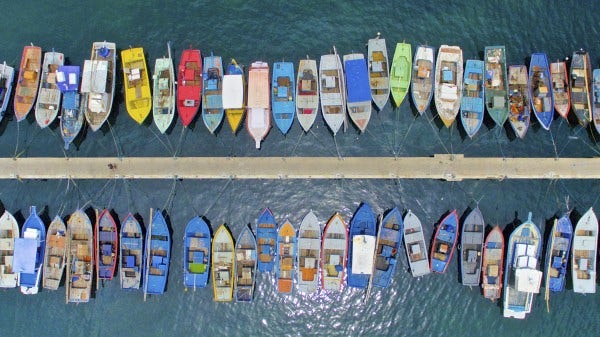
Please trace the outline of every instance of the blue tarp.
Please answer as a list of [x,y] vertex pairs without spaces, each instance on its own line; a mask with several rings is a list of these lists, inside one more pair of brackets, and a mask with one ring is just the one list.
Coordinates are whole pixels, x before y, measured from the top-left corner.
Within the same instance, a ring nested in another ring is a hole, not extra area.
[[13,265],[13,269],[15,272],[28,273],[35,273],[35,267],[37,248],[38,242],[34,239],[16,238],[15,241],[14,252]]
[[64,74],[57,76],[57,85],[59,89],[63,92],[68,91],[73,91],[77,92],[79,87],[80,73],[80,66],[59,66],[58,72]]
[[357,60],[349,60],[345,62],[345,70],[348,98],[348,102],[353,103],[358,102],[371,101],[371,93],[366,62],[363,58]]

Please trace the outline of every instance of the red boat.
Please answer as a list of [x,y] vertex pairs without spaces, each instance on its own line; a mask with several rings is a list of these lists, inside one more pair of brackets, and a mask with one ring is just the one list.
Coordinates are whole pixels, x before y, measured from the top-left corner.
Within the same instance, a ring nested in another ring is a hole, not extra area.
[[192,122],[198,111],[201,103],[202,83],[202,69],[201,52],[197,49],[187,49],[183,51],[178,68],[177,109],[183,125],[186,127]]
[[108,209],[104,209],[96,216],[97,220],[94,230],[95,240],[95,255],[96,265],[97,287],[100,287],[100,281],[113,279],[115,270],[117,263],[118,237],[118,233],[116,224]]

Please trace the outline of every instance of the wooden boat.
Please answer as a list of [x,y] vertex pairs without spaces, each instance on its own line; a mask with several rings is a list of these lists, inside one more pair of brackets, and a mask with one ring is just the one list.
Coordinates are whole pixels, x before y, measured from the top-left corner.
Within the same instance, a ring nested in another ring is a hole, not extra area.
[[434,236],[431,248],[431,256],[430,267],[431,271],[438,273],[444,273],[452,260],[457,241],[459,229],[459,219],[456,210],[453,210],[440,222]]
[[434,67],[435,52],[433,47],[421,45],[417,47],[414,57],[411,80],[411,96],[417,110],[421,115],[429,108],[433,94],[435,70]]
[[3,118],[7,108],[11,93],[13,84],[14,74],[14,68],[7,65],[5,61],[0,66],[0,121]]
[[397,108],[399,107],[405,98],[409,90],[409,86],[411,82],[412,69],[411,65],[412,57],[412,52],[411,45],[407,43],[398,43],[397,42],[390,73],[390,84],[392,97]]
[[598,220],[592,208],[590,208],[580,219],[577,224],[575,230],[572,247],[572,255],[571,264],[573,287],[575,293],[596,293],[596,276],[597,254],[598,232]]
[[85,60],[83,70],[83,74],[81,83],[82,105],[81,105],[87,121],[92,131],[97,131],[109,117],[111,111],[114,95],[115,87],[116,65],[116,47],[115,43],[107,42],[94,42],[92,48],[90,60]]
[[189,126],[199,110],[201,102],[202,86],[203,80],[201,54],[199,49],[189,49],[183,50],[180,62],[178,67],[177,86],[177,110],[184,127]]
[[257,232],[258,258],[258,270],[262,272],[269,272],[273,271],[274,263],[277,253],[276,247],[277,235],[277,224],[271,212],[267,207],[265,209],[257,220]]
[[80,75],[80,66],[59,66],[56,75],[58,88],[63,94],[60,121],[60,127],[61,135],[65,143],[65,150],[68,150],[70,145],[79,133],[83,125],[84,117],[83,111],[81,110],[79,89]]
[[260,61],[256,61],[251,64],[248,75],[248,93],[246,126],[250,135],[255,141],[256,148],[259,149],[261,145],[261,141],[265,138],[269,131],[271,126],[270,117],[270,105],[269,72],[269,67],[267,63]]
[[128,113],[133,120],[140,124],[144,122],[150,113],[152,105],[152,100],[150,88],[148,72],[143,47],[134,48],[130,48],[121,51],[121,57],[124,80],[124,89],[126,108]]
[[57,69],[64,64],[64,54],[53,51],[51,52],[45,52],[44,57],[40,81],[35,108],[35,115],[37,123],[41,128],[44,128],[51,124],[56,118],[59,110],[61,99],[61,92],[57,85]]
[[589,53],[582,49],[574,52],[571,59],[570,70],[570,81],[571,103],[572,109],[582,126],[586,127],[591,119],[591,91],[590,84],[592,80],[591,66],[590,62]]
[[350,236],[350,247],[348,253],[348,278],[347,280],[348,286],[358,288],[367,288],[373,271],[374,260],[376,240],[376,222],[375,215],[370,207],[367,203],[363,203],[355,213],[350,223],[349,238]]
[[120,250],[119,255],[120,259],[119,268],[120,281],[121,289],[130,290],[139,289],[140,285],[143,265],[143,245],[144,239],[142,230],[140,224],[130,212],[121,224],[120,239]]
[[257,262],[257,245],[256,240],[249,226],[245,226],[237,239],[235,247],[235,284],[234,295],[236,302],[253,302],[254,290],[256,278]]
[[227,68],[226,73],[223,78],[223,106],[230,128],[235,135],[239,129],[244,116],[245,106],[245,88],[244,73],[242,68],[233,58]]
[[559,61],[551,63],[550,68],[551,78],[553,91],[554,103],[554,108],[563,118],[567,119],[570,110],[571,104],[569,89],[569,79],[567,69],[566,62],[560,62]]
[[223,74],[222,57],[212,55],[204,58],[203,71],[203,83],[202,98],[203,102],[202,107],[202,118],[205,125],[212,135],[215,133],[217,129],[221,124],[224,116],[223,99]]
[[450,127],[454,121],[459,111],[461,100],[463,80],[463,59],[462,50],[457,46],[442,45],[439,50],[436,64],[435,87],[435,103],[438,114],[446,127]]
[[372,280],[371,281],[373,286],[385,288],[389,287],[392,281],[396,267],[399,261],[399,251],[402,239],[403,227],[402,215],[397,208],[393,208],[380,222],[377,237],[375,252],[376,254]]
[[410,270],[414,278],[429,274],[430,270],[426,244],[421,223],[417,216],[409,210],[404,218],[404,242],[409,264]]
[[544,129],[549,130],[554,114],[554,102],[552,94],[553,89],[550,77],[550,73],[548,61],[545,53],[532,53],[529,71],[529,77],[530,81],[529,90],[531,104],[534,114]]
[[504,275],[504,290],[503,313],[504,317],[510,317],[520,319],[524,319],[527,313],[531,312],[534,294],[539,293],[542,276],[542,272],[538,270],[539,266],[539,257],[541,250],[541,236],[538,228],[531,220],[531,213],[529,213],[528,220],[513,230],[510,236],[507,248],[507,258],[506,267]]
[[528,85],[528,73],[525,65],[510,65],[508,74],[509,88],[509,121],[511,126],[515,133],[519,138],[523,139],[529,127],[531,111],[530,105]]
[[368,76],[368,72],[365,60],[364,55],[360,53],[346,54],[343,57],[347,93],[346,98],[347,107],[350,118],[360,131],[364,132],[370,119],[371,113],[371,95]]
[[595,128],[598,133],[600,133],[600,69],[594,69],[593,74],[593,79],[592,98],[593,96],[592,105],[592,117]]
[[297,248],[298,250],[296,231],[292,224],[286,220],[280,227],[278,231],[277,242],[276,270],[277,288],[279,293],[291,293],[293,289],[293,283],[296,278]]
[[310,294],[316,292],[318,285],[318,276],[321,254],[321,230],[320,225],[316,216],[311,210],[303,219],[300,226],[298,234],[298,261],[297,265],[299,270],[298,273],[298,290],[303,293]]
[[15,243],[15,239],[19,239],[19,229],[17,221],[11,213],[4,209],[4,212],[0,218],[0,288],[13,288],[17,286],[19,273],[15,271],[13,267]]
[[324,119],[335,137],[340,128],[346,121],[346,94],[344,73],[342,69],[342,64],[334,46],[334,54],[322,55],[320,59],[319,69],[321,109]]
[[346,278],[346,272],[348,245],[348,227],[339,213],[335,213],[329,220],[324,229],[322,237],[321,252],[321,283],[322,289],[326,290],[341,291]]
[[56,216],[52,221],[49,226],[47,234],[47,241],[44,259],[42,284],[44,289],[53,290],[57,290],[63,277],[66,263],[67,245],[67,232],[65,224],[59,216]]
[[67,303],[84,303],[89,302],[93,277],[93,270],[94,266],[93,253],[94,246],[93,239],[93,229],[89,217],[81,209],[77,209],[70,217],[67,223],[67,273],[66,298]]
[[46,231],[44,223],[37,214],[36,206],[31,206],[29,216],[26,220],[21,230],[21,238],[15,239],[15,246],[13,263],[14,271],[19,273],[19,283],[20,289],[23,294],[30,295],[38,293],[45,253],[46,237]]
[[211,253],[211,233],[207,223],[201,218],[197,216],[189,221],[185,229],[184,240],[183,265],[184,263],[184,287],[191,287],[195,290],[197,288],[202,288],[206,286],[208,282]]
[[388,101],[390,93],[390,80],[388,56],[385,39],[380,38],[380,33],[378,33],[376,38],[370,39],[368,41],[367,47],[368,61],[369,77],[372,99],[379,111],[383,110]]
[[479,286],[481,278],[482,254],[484,238],[485,223],[481,212],[478,207],[469,213],[462,226],[460,250],[461,254],[461,280],[463,285],[472,286]]
[[299,122],[304,131],[308,132],[314,123],[319,110],[319,81],[316,60],[305,59],[307,60],[299,60],[298,72],[296,82],[296,115]]
[[156,209],[150,216],[151,220],[146,237],[146,246],[144,254],[145,265],[144,270],[144,277],[143,284],[144,298],[147,294],[154,295],[159,295],[165,292],[169,270],[170,260],[171,239],[167,223],[160,210]]
[[24,120],[34,104],[36,99],[38,87],[40,80],[40,69],[42,61],[42,55],[41,48],[36,46],[30,45],[32,46],[25,46],[22,55],[21,62],[18,73],[18,79],[15,90],[15,94],[13,104],[13,108],[18,122]]
[[160,132],[164,134],[171,125],[175,115],[175,99],[176,95],[175,76],[173,61],[171,54],[170,44],[168,44],[168,57],[158,58],[155,61],[153,80],[153,94],[152,109],[154,122]]
[[212,279],[213,285],[214,301],[219,302],[227,302],[232,301],[233,297],[234,279],[234,244],[233,239],[227,227],[223,224],[216,231],[213,239],[212,252],[212,263],[211,267],[212,271]]
[[506,77],[507,73],[505,46],[486,46],[484,50],[485,72],[484,90],[485,104],[489,115],[498,126],[503,126],[509,115],[509,84]]
[[482,289],[484,297],[493,301],[497,300],[501,297],[502,287],[504,259],[504,253],[505,245],[504,236],[499,226],[495,226],[487,236],[483,248],[482,271]]
[[295,87],[294,67],[292,62],[275,62],[273,65],[271,103],[274,123],[285,136],[290,129],[294,119],[295,105]]
[[555,219],[547,244],[546,251],[546,272],[546,300],[548,300],[548,291],[557,292],[561,292],[564,290],[571,242],[573,235],[573,227],[568,214],[564,214],[560,219]]
[[467,134],[472,139],[482,125],[484,116],[484,90],[483,86],[484,62],[479,60],[467,60],[464,73],[464,82],[461,101],[460,114],[462,124]]
[[119,247],[118,242],[118,233],[117,226],[109,210],[104,208],[96,217],[96,222],[94,227],[95,233],[95,251],[96,273],[96,283],[98,288],[101,282],[108,281],[113,279],[115,270],[117,265],[117,256]]

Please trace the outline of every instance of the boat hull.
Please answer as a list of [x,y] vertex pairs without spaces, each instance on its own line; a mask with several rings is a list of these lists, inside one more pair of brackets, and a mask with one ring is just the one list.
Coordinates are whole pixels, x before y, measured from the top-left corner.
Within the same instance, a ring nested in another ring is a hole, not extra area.
[[493,301],[497,300],[501,297],[502,289],[505,243],[503,233],[499,226],[496,226],[487,236],[483,248],[482,271],[482,289],[484,297]]
[[93,131],[99,130],[109,117],[112,107],[115,89],[116,69],[116,47],[115,43],[105,42],[94,42],[92,48],[90,60],[84,61],[83,76],[81,84],[81,106],[83,110],[88,124]]
[[4,117],[10,98],[12,90],[14,78],[14,68],[8,66],[5,61],[3,64],[0,64],[0,79],[4,84],[0,91],[0,121]]
[[204,57],[203,74],[203,88],[202,92],[203,98],[202,113],[202,117],[204,124],[212,135],[214,134],[221,124],[224,116],[223,101],[223,73],[222,58],[219,56]]
[[525,136],[529,127],[531,112],[528,87],[528,75],[526,66],[522,65],[516,65],[514,66],[509,66],[509,89],[510,93],[509,100],[509,121],[512,128],[515,133],[519,138],[523,139]]
[[592,116],[593,122],[596,132],[600,134],[600,69],[595,69],[593,72],[593,80],[592,95],[593,99],[592,104]]
[[212,252],[212,263],[211,268],[212,272],[213,292],[215,302],[228,302],[233,300],[234,276],[234,246],[233,239],[229,231],[225,225],[221,225],[216,231],[213,239]]
[[379,111],[383,110],[388,101],[390,93],[390,85],[389,62],[386,44],[386,40],[378,37],[368,40],[367,49],[368,58],[369,78],[372,99]]
[[257,222],[257,235],[258,257],[258,270],[261,272],[269,272],[273,271],[275,260],[277,253],[276,247],[277,237],[277,224],[270,210],[266,208],[258,219]]
[[52,51],[44,54],[44,59],[42,69],[39,90],[38,88],[37,100],[35,106],[35,113],[36,121],[40,128],[44,128],[51,124],[55,120],[60,109],[61,93],[57,85],[56,77],[58,68],[64,64],[64,54]]
[[169,57],[163,58],[157,58],[155,62],[153,80],[153,101],[152,108],[154,124],[156,125],[160,132],[164,134],[172,124],[175,114],[175,100],[176,96],[175,75],[173,61],[170,54],[170,46],[169,48]]
[[67,230],[65,224],[59,216],[56,216],[52,221],[48,229],[47,236],[47,241],[44,260],[43,273],[43,288],[50,290],[57,290],[62,280],[66,263],[67,241]]
[[208,282],[211,257],[211,234],[207,223],[201,217],[194,217],[188,223],[185,230],[184,239],[184,250],[183,254],[184,274],[184,286],[193,288],[193,289],[206,287]]
[[484,221],[483,216],[479,208],[472,210],[463,223],[462,227],[460,251],[461,255],[461,281],[463,285],[470,286],[479,286],[481,278],[482,254],[484,239],[485,222]]
[[483,85],[484,65],[485,65],[483,61],[475,60],[467,60],[464,75],[464,82],[460,110],[461,122],[467,134],[471,138],[473,138],[480,128],[483,122],[485,105],[484,100],[484,89]]
[[509,115],[509,99],[508,95],[509,91],[508,85],[508,81],[506,77],[507,71],[505,46],[487,46],[484,50],[485,71],[484,92],[487,111],[490,116],[498,126],[503,126]]
[[[28,295],[37,294],[39,290],[39,286],[41,279],[41,273],[43,269],[42,265],[44,260],[46,240],[46,232],[44,223],[39,217],[35,206],[31,206],[30,211],[30,215],[25,222],[21,230],[21,239],[15,239],[14,270],[20,272],[19,279],[20,290],[24,294]],[[31,265],[33,261],[33,269],[27,268],[16,260],[24,261],[26,265]]]
[[577,118],[580,125],[586,127],[591,119],[591,90],[592,72],[589,54],[585,50],[580,50],[573,53],[570,66],[570,75],[571,107]]
[[463,78],[463,57],[462,50],[456,46],[452,46],[442,45],[439,50],[436,65],[435,88],[435,103],[438,114],[446,127],[449,128],[453,123],[459,111],[462,94]]
[[139,223],[130,212],[121,225],[120,240],[120,251],[119,255],[120,259],[119,266],[120,284],[122,290],[136,290],[140,288],[141,276],[143,273],[143,247],[144,239],[141,227]]
[[346,104],[350,118],[355,125],[361,132],[365,131],[371,116],[371,95],[369,83],[368,72],[366,62],[363,54],[358,53],[344,55],[343,58],[347,92],[346,99]]
[[348,251],[348,229],[346,224],[340,214],[336,213],[331,218],[324,229],[322,237],[321,250],[321,285],[323,290],[341,291],[346,279],[347,253]]
[[411,45],[407,43],[397,43],[390,72],[390,88],[395,106],[398,107],[402,104],[409,90],[409,86],[411,82],[412,72],[411,62],[412,58],[412,52]]
[[271,96],[271,102],[273,118],[275,124],[282,134],[286,135],[289,131],[293,123],[295,110],[295,93],[296,89],[294,73],[294,66],[292,62],[275,62],[273,65],[273,70],[271,87],[272,91]]
[[385,288],[389,287],[393,279],[396,267],[398,263],[400,245],[402,240],[403,226],[402,216],[397,208],[393,208],[380,222],[377,237],[377,241],[375,251],[376,252],[373,272],[373,276],[371,281],[373,286]]
[[42,61],[42,56],[41,47],[33,46],[25,46],[23,51],[20,65],[18,73],[18,80],[16,85],[13,106],[17,122],[24,120],[29,112],[33,108],[37,95],[38,87],[40,80],[40,73]]
[[573,228],[568,213],[559,219],[555,220],[547,245],[546,252],[546,289],[553,292],[561,292],[564,290],[568,263],[568,258],[570,254],[570,248],[573,235]]
[[177,84],[178,86],[176,95],[177,99],[177,111],[184,127],[189,126],[194,119],[201,105],[202,83],[202,71],[201,52],[197,49],[187,49],[182,52],[181,59],[178,68]]
[[118,242],[119,236],[117,226],[109,210],[104,208],[97,216],[97,220],[95,225],[96,257],[95,255],[97,282],[98,284],[103,281],[108,281],[113,279],[117,263],[117,257],[119,246]]
[[433,47],[421,45],[417,47],[414,57],[411,80],[411,96],[414,104],[421,116],[429,107],[433,96],[434,87],[435,65],[435,52]]
[[166,288],[169,271],[171,239],[169,229],[167,223],[160,210],[157,209],[152,216],[152,221],[149,227],[149,232],[146,237],[146,248],[144,253],[145,267],[144,282],[144,294],[158,295],[163,294]]
[[409,210],[404,218],[404,232],[403,234],[406,252],[410,268],[411,273],[413,277],[418,277],[426,275],[431,272],[427,251],[427,247],[424,236],[421,222],[416,215]]
[[[14,257],[15,239],[19,238],[19,229],[17,221],[11,213],[5,210],[0,219],[0,246],[2,246],[2,250],[0,250],[0,288],[13,288],[17,286],[18,282],[19,273],[14,270]],[[64,235],[64,229],[63,231],[63,237]],[[63,262],[64,260],[64,254],[63,256]]]
[[457,241],[459,228],[459,219],[456,210],[453,210],[441,221],[437,228],[433,241],[430,254],[431,258],[430,265],[431,272],[441,273],[445,273],[449,264],[451,263]]
[[93,255],[94,243],[94,238],[92,226],[89,217],[81,210],[76,210],[70,217],[67,224],[67,274],[66,297],[67,303],[87,303],[90,299],[93,279],[94,259]]
[[342,64],[334,46],[334,54],[322,55],[320,59],[319,68],[319,76],[320,82],[319,86],[320,94],[321,110],[324,119],[327,125],[335,137],[341,127],[346,121],[346,94],[344,73],[342,69]]
[[549,64],[545,53],[532,53],[529,71],[529,92],[532,109],[536,117],[544,129],[549,130],[554,114],[554,101],[552,93],[553,89],[550,77]]
[[297,263],[298,271],[298,291],[309,294],[316,292],[318,285],[318,276],[320,263],[321,239],[321,229],[317,218],[311,210],[304,218],[301,223],[298,234],[298,259]]
[[554,108],[563,118],[567,119],[568,115],[570,111],[571,103],[569,87],[569,81],[567,69],[566,62],[555,62],[550,64],[550,68],[553,92],[554,102]]
[[249,226],[245,226],[236,241],[235,252],[236,259],[235,262],[235,282],[234,297],[237,302],[253,302],[256,277],[257,263],[257,244],[253,233]]
[[349,234],[350,242],[348,261],[348,277],[347,281],[349,287],[360,288],[367,288],[373,271],[376,240],[376,222],[375,215],[370,207],[366,202],[356,211],[351,221]]
[[580,219],[576,226],[572,244],[572,253],[571,266],[573,286],[573,292],[578,293],[587,294],[596,292],[596,281],[597,255],[598,231],[598,220],[592,208],[590,208]]
[[305,132],[308,132],[314,123],[319,110],[319,81],[316,60],[306,59],[308,60],[300,60],[298,67],[298,72],[296,82],[296,116],[300,125]]
[[243,119],[245,110],[245,87],[244,74],[242,69],[233,58],[227,68],[226,74],[223,79],[223,105],[228,123],[233,133],[236,134],[239,129]]
[[297,238],[295,229],[288,220],[281,225],[278,231],[277,244],[277,250],[276,263],[277,267],[276,271],[277,287],[279,293],[291,293],[293,290],[293,285],[296,278],[297,262]]
[[271,127],[270,112],[271,107],[270,102],[269,73],[269,66],[266,62],[257,61],[252,64],[249,70],[248,79],[248,93],[246,127],[250,136],[254,139],[256,148],[260,149],[262,140],[266,137]]

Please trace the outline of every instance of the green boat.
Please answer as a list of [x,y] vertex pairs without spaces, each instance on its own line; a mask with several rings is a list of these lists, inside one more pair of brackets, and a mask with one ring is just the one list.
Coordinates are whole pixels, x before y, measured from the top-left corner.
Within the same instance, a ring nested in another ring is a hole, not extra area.
[[406,43],[397,43],[390,72],[390,87],[393,99],[396,107],[399,107],[403,101],[409,89],[411,79],[412,57],[411,45]]
[[487,46],[484,51],[485,59],[485,101],[488,112],[497,125],[502,126],[506,121],[508,117],[508,82],[506,78],[507,71],[506,64],[505,46]]

